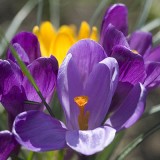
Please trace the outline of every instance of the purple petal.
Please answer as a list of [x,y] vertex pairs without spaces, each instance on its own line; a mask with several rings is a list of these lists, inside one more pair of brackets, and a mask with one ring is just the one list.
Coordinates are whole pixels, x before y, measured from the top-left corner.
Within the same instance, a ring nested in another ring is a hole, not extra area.
[[[24,50],[18,43],[14,43],[13,46],[13,47],[18,54],[22,61],[27,65],[29,64],[29,58],[25,51]],[[8,59],[12,60],[13,62],[17,63],[17,62],[13,55],[12,54],[11,52],[9,55],[8,53]]]
[[160,63],[158,62],[148,62],[146,65],[146,71],[147,75],[145,81],[144,80],[144,85],[147,89],[151,89],[155,88],[160,85]]
[[116,5],[112,5],[106,12],[103,19],[101,27],[101,39],[105,39],[103,37],[106,29],[110,23],[116,27],[116,29],[120,30],[125,36],[128,34],[128,12],[127,7],[123,4],[114,4]]
[[149,53],[145,58],[145,61],[151,61],[156,62],[160,62],[160,46],[158,46],[154,48],[150,51],[150,55]]
[[[72,55],[70,54],[68,54],[64,60],[62,64],[59,69],[58,73],[57,82],[57,92],[65,114],[65,116],[67,128],[72,129],[75,127],[76,128],[78,128],[78,125],[76,120],[71,121],[70,118],[72,114],[72,119],[77,116],[75,116],[77,111],[75,110],[76,108],[71,106],[70,104],[69,97],[68,83],[67,74],[67,70],[69,62],[71,59]],[[72,81],[73,85],[76,85],[77,87],[77,89],[72,91],[76,91],[79,92],[79,88],[81,91],[81,82],[79,80],[78,73],[77,76],[71,76],[70,78],[76,78],[76,81],[75,79]],[[70,68],[73,69],[70,71],[75,73],[72,74],[77,74],[76,69],[75,72],[74,71],[75,67]]]
[[89,128],[87,129],[93,129],[100,126],[104,120],[107,114],[107,112],[111,103],[112,97],[114,93],[117,86],[118,80],[118,65],[117,61],[113,58],[109,58],[111,57],[105,59],[95,66],[89,77],[85,87],[84,94],[84,95],[88,96],[89,101],[85,108],[85,111],[89,111],[90,114],[89,119]]
[[103,39],[102,38],[101,43],[105,50],[108,56],[110,56],[113,50],[113,47],[117,45],[121,45],[127,48],[129,48],[129,46],[126,38],[123,34],[123,33],[118,30],[112,25],[110,24],[106,29],[104,32]]
[[24,112],[18,115],[15,120],[13,127],[13,134],[14,134],[17,141],[26,148],[30,150],[38,152],[42,151],[46,151],[62,149],[66,146],[65,139],[66,129],[64,128],[64,124],[48,115],[43,113],[44,112],[36,111],[27,111],[29,112]]
[[[49,102],[53,93],[55,85],[56,85],[56,76],[58,68],[58,64],[54,57],[48,58],[43,58],[41,57],[32,62],[31,64],[27,66],[30,72],[35,80],[35,81],[39,88],[44,98]],[[24,77],[23,83],[22,83],[24,88],[25,88],[26,95],[28,100],[37,102],[41,102],[41,100],[39,96],[32,85],[30,83],[27,78],[28,77]]]
[[133,32],[129,39],[129,43],[130,47],[132,50],[136,50],[137,52],[143,56],[151,46],[152,44],[152,34],[148,32],[136,31],[137,32]]
[[[28,56],[30,61],[30,63],[34,60],[41,56],[39,43],[37,37],[33,34],[29,32],[21,32],[16,35],[15,36],[11,41],[11,43],[12,45],[16,43],[17,43],[23,48],[25,52]],[[7,56],[9,59],[11,55],[9,54],[12,54],[10,50],[10,48],[7,52]],[[24,59],[25,61],[27,60],[25,59]],[[20,54],[21,56],[21,53]]]
[[72,149],[85,155],[91,155],[97,152],[101,151],[112,142],[115,136],[115,131],[114,129],[107,126],[103,127],[100,127],[93,130],[80,131],[76,130],[72,131],[67,131],[66,134],[66,141],[68,146],[72,148]]
[[100,45],[94,41],[87,39],[83,40],[81,40],[77,42],[77,43],[72,46],[68,52],[69,53],[73,54],[72,55],[73,60],[77,67],[77,68],[79,71],[82,78],[82,80],[84,83],[85,84],[88,76],[92,70],[95,64],[96,64],[106,58],[107,56],[104,50],[101,45]]
[[113,96],[111,105],[108,112],[112,112],[116,110],[121,104],[124,100],[124,97],[126,97],[130,91],[132,89],[133,85],[127,82],[120,82],[119,80],[119,82],[116,89],[114,96]]
[[7,159],[11,154],[18,146],[18,144],[14,138],[14,137],[11,132],[7,131],[1,131],[0,134],[0,160],[7,160]]
[[132,125],[140,118],[144,111],[145,105],[146,95],[146,91],[142,84],[137,84],[130,92],[127,97],[126,97],[124,101],[119,108],[105,123],[107,125],[109,125],[116,129],[118,131],[122,129],[130,127]]
[[67,53],[69,53],[64,61],[61,66],[58,73],[57,87],[58,95],[63,107],[66,118],[67,123],[67,127],[70,129],[79,129],[77,120],[78,118],[79,110],[74,101],[75,96],[83,95],[82,91],[86,83],[88,77],[93,68],[99,61],[103,60],[106,56],[105,52],[101,46],[97,43],[93,41],[89,40],[82,40],[77,43],[71,47],[70,51]]
[[134,85],[135,84],[137,84],[139,82],[143,83],[146,75],[145,70],[144,62],[143,58],[139,54],[135,54],[133,53],[128,49],[122,46],[116,46],[115,48],[114,46],[112,57],[113,57],[118,61],[119,67],[120,76],[119,77],[119,81],[124,82],[128,82]]
[[16,115],[23,110],[23,102],[25,98],[25,94],[22,88],[21,87],[22,79],[23,77],[21,72],[18,66],[14,63],[10,61],[2,60],[0,60],[0,83],[0,90],[1,102],[7,111],[11,114],[15,116]]

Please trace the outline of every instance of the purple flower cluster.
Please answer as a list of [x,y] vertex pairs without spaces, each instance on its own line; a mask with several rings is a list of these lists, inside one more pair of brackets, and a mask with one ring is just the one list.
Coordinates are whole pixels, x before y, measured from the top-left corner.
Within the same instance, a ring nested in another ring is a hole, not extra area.
[[[55,57],[45,58],[39,58],[40,54],[38,40],[30,33],[23,32],[14,37],[11,43],[35,79],[46,101],[49,102],[52,96],[55,86],[64,112],[66,122],[65,124],[61,121],[48,115],[43,112],[43,105],[40,98],[21,71],[16,61],[12,55],[10,50],[7,51],[8,60],[0,60],[0,69],[1,75],[0,80],[0,98],[1,102],[7,111],[9,116],[10,124],[10,131],[4,131],[0,132],[0,158],[4,160],[12,153],[19,144],[30,150],[38,152],[57,150],[69,147],[78,152],[85,155],[91,155],[102,150],[112,142],[115,136],[116,132],[129,127],[135,123],[141,116],[144,112],[147,92],[151,89],[157,87],[160,83],[160,71],[159,67],[160,53],[160,47],[152,48],[152,37],[150,33],[137,31],[128,36],[127,7],[121,4],[117,4],[110,7],[106,12],[102,22],[100,40],[99,45],[97,42],[87,39],[79,41],[71,47],[65,59],[59,69]],[[27,104],[28,101],[36,102],[34,105]]]

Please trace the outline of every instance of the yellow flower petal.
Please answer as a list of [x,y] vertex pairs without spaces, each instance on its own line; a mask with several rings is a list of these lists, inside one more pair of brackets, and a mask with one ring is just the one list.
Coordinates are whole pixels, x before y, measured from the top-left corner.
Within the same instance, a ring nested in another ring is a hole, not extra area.
[[37,36],[40,43],[41,52],[42,56],[48,57],[52,54],[56,57],[60,66],[70,47],[77,41],[81,39],[88,38],[98,41],[98,32],[96,27],[92,27],[92,31],[88,23],[84,21],[81,24],[78,35],[77,33],[77,29],[75,25],[64,25],[59,28],[58,32],[57,33],[53,25],[48,21],[44,22],[43,22],[40,27],[36,26],[33,29],[33,33]]
[[92,27],[92,31],[90,37],[90,39],[97,41],[98,41],[98,31],[97,27],[93,26],[95,27]]
[[50,22],[46,21],[47,22],[43,22],[40,27],[40,31],[41,43],[43,43],[43,45],[46,51],[49,52],[50,46],[54,39],[55,39],[56,33],[55,29],[54,28]]
[[73,26],[66,25],[62,25],[59,30],[59,32],[63,33],[61,32],[66,33],[74,37],[75,37],[75,33],[76,34],[74,29]]
[[46,47],[44,45],[44,40],[40,32],[40,30],[38,26],[34,26],[33,30],[32,31],[37,37],[39,41],[40,45],[41,55],[44,57],[49,57],[50,56],[48,51]]
[[78,36],[78,40],[86,38],[89,38],[90,32],[90,27],[88,23],[84,21],[81,23],[81,24]]
[[69,34],[63,32],[59,32],[55,39],[55,40],[52,45],[50,52],[57,58],[59,65],[61,65],[69,49],[75,42],[72,36]]
[[40,34],[40,31],[38,26],[34,26],[32,31],[37,37],[38,38]]

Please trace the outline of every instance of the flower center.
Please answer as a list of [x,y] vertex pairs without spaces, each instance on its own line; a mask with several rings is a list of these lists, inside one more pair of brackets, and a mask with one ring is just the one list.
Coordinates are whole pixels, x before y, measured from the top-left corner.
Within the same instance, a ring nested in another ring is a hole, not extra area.
[[85,105],[88,103],[88,97],[86,96],[78,96],[74,98],[75,103],[76,103],[79,108],[80,112],[78,116],[78,122],[80,130],[87,130],[88,128],[88,124],[89,114],[88,110],[87,112],[84,112]]
[[135,54],[139,54],[137,50],[130,50]]

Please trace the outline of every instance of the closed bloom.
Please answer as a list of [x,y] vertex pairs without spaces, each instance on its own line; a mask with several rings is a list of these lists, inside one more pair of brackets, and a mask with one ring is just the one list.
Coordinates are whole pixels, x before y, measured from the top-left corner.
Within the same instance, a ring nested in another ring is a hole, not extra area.
[[[8,114],[9,126],[9,130],[11,131],[14,120],[17,115],[22,112],[30,110],[42,110],[43,108],[42,102],[39,96],[33,87],[25,76],[24,76],[16,62],[10,50],[8,50],[8,60],[0,60],[0,101],[6,110]],[[26,64],[28,69],[34,78],[42,94],[48,103],[49,102],[53,93],[56,82],[58,68],[58,64],[56,59],[52,56],[49,58],[41,58],[43,57],[37,58],[40,56],[39,51],[39,44],[37,38],[32,33],[22,32],[17,35],[13,38],[11,42],[13,46],[19,55]],[[14,138],[13,134],[8,131],[0,131],[0,159],[3,160],[7,159],[11,152],[19,148],[19,145]]]
[[[149,90],[155,88],[160,85],[160,47],[158,46],[153,48],[152,45],[152,34],[148,32],[144,32],[139,30],[132,33],[127,37],[128,33],[128,11],[126,6],[122,4],[115,4],[110,7],[106,12],[103,19],[101,29],[100,42],[101,44],[104,48],[108,56],[115,57],[118,62],[120,69],[120,74],[123,75],[125,71],[126,72],[130,73],[132,72],[128,72],[132,67],[130,66],[133,66],[133,72],[127,76],[126,75],[125,80],[123,76],[123,80],[132,84],[136,82],[140,82],[144,84],[148,91]],[[125,63],[127,59],[128,63]],[[137,65],[133,65],[134,62]]]
[[123,97],[123,103],[121,103],[116,111],[110,114],[111,101],[112,101],[119,79],[119,70],[117,61],[114,58],[108,57],[103,48],[97,43],[91,40],[81,40],[71,47],[65,59],[59,69],[57,83],[57,90],[64,112],[66,120],[66,125],[62,122],[40,111],[30,111],[21,113],[17,116],[13,126],[13,132],[18,142],[30,150],[40,152],[61,149],[69,147],[76,151],[85,155],[91,155],[102,150],[111,143],[115,136],[115,133],[120,130],[129,127],[136,122],[143,112],[145,104],[146,91],[142,84],[137,83],[126,96]]
[[36,26],[33,29],[33,33],[37,36],[40,43],[40,45],[42,56],[49,57],[50,55],[54,55],[57,59],[59,63],[59,65],[61,65],[70,47],[76,42],[81,39],[88,38],[92,39],[96,41],[98,40],[98,35],[96,26],[91,28],[87,22],[83,21],[78,32],[76,26],[72,25],[63,25],[57,30],[56,31],[55,27],[48,21],[41,23],[40,27]]

